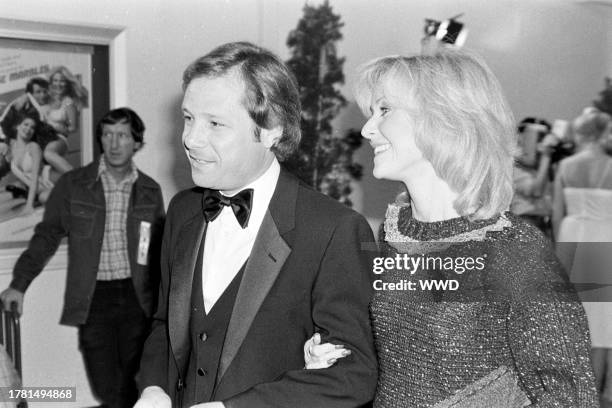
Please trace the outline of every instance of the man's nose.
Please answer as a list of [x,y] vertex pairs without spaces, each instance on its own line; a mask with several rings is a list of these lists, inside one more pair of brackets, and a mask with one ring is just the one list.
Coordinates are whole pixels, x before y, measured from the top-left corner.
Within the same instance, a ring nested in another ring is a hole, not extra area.
[[188,149],[206,146],[208,143],[208,137],[207,132],[205,126],[201,125],[197,122],[188,127],[184,128],[183,142],[184,146]]
[[115,149],[119,147],[119,135],[113,134],[111,137],[111,149]]

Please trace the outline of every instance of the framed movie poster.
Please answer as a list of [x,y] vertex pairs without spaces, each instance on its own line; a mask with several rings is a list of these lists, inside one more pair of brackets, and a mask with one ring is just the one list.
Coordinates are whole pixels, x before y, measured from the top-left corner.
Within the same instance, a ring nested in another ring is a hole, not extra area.
[[[100,57],[100,47],[84,44],[0,37],[0,248],[12,243],[19,246],[24,245],[32,235],[33,227],[41,220],[45,201],[58,178],[65,172],[90,162],[94,158],[95,150],[93,125],[96,111],[93,100],[102,100],[106,103],[98,103],[98,111],[108,109],[108,81],[96,80],[96,71],[106,72],[108,79],[108,50]],[[105,87],[102,98],[97,97],[101,87]],[[29,193],[32,188],[36,188],[36,194]],[[101,65],[106,69],[96,70]],[[37,181],[31,181],[37,175]]]

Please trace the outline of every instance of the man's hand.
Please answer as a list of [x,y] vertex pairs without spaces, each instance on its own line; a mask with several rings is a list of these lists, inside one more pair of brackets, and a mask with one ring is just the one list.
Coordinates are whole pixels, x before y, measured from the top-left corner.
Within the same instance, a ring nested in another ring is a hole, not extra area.
[[16,303],[17,309],[17,315],[21,316],[23,309],[23,303],[24,293],[17,290],[9,287],[3,291],[0,295],[0,301],[2,301],[5,310],[11,311],[11,305],[13,302]]
[[225,408],[225,405],[221,402],[207,402],[209,403],[204,403],[195,405],[190,408]]
[[7,143],[3,141],[0,141],[0,155],[4,156],[8,154],[9,150],[9,147]]
[[172,408],[172,404],[170,398],[161,387],[155,386],[149,386],[144,389],[139,400],[136,403],[133,408]]

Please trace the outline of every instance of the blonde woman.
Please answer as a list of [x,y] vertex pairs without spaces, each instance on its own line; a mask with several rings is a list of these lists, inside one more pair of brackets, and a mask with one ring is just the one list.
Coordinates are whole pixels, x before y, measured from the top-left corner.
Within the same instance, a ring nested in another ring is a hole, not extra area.
[[[381,238],[383,259],[374,263],[374,293],[370,309],[379,362],[379,379],[373,407],[598,407],[589,353],[589,338],[585,315],[574,291],[570,288],[548,242],[538,230],[507,211],[512,197],[513,154],[516,144],[514,121],[496,78],[480,57],[462,51],[442,50],[433,55],[383,57],[368,63],[360,70],[355,99],[369,119],[361,131],[374,150],[374,177],[403,182],[407,193],[407,202],[388,206]],[[323,368],[352,358],[344,348],[325,343],[319,334],[305,344],[306,368]]]
[[87,91],[80,83],[78,79],[64,66],[58,66],[53,68],[49,74],[49,92],[50,100],[48,105],[44,106],[44,120],[55,129],[59,137],[55,140],[47,144],[44,151],[44,159],[60,173],[64,173],[72,169],[72,165],[64,158],[68,150],[68,139],[72,137],[78,137],[79,121],[79,113],[81,108],[86,105],[88,96]]

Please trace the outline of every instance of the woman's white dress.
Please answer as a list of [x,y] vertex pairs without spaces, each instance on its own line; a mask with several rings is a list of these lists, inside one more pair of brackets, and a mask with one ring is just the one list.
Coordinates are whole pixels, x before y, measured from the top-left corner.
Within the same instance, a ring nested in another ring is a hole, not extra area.
[[567,214],[561,223],[557,242],[577,242],[576,250],[570,270],[570,278],[579,290],[588,319],[593,347],[599,347],[612,348],[612,190],[601,188],[603,180],[594,188],[563,187],[563,191]]

